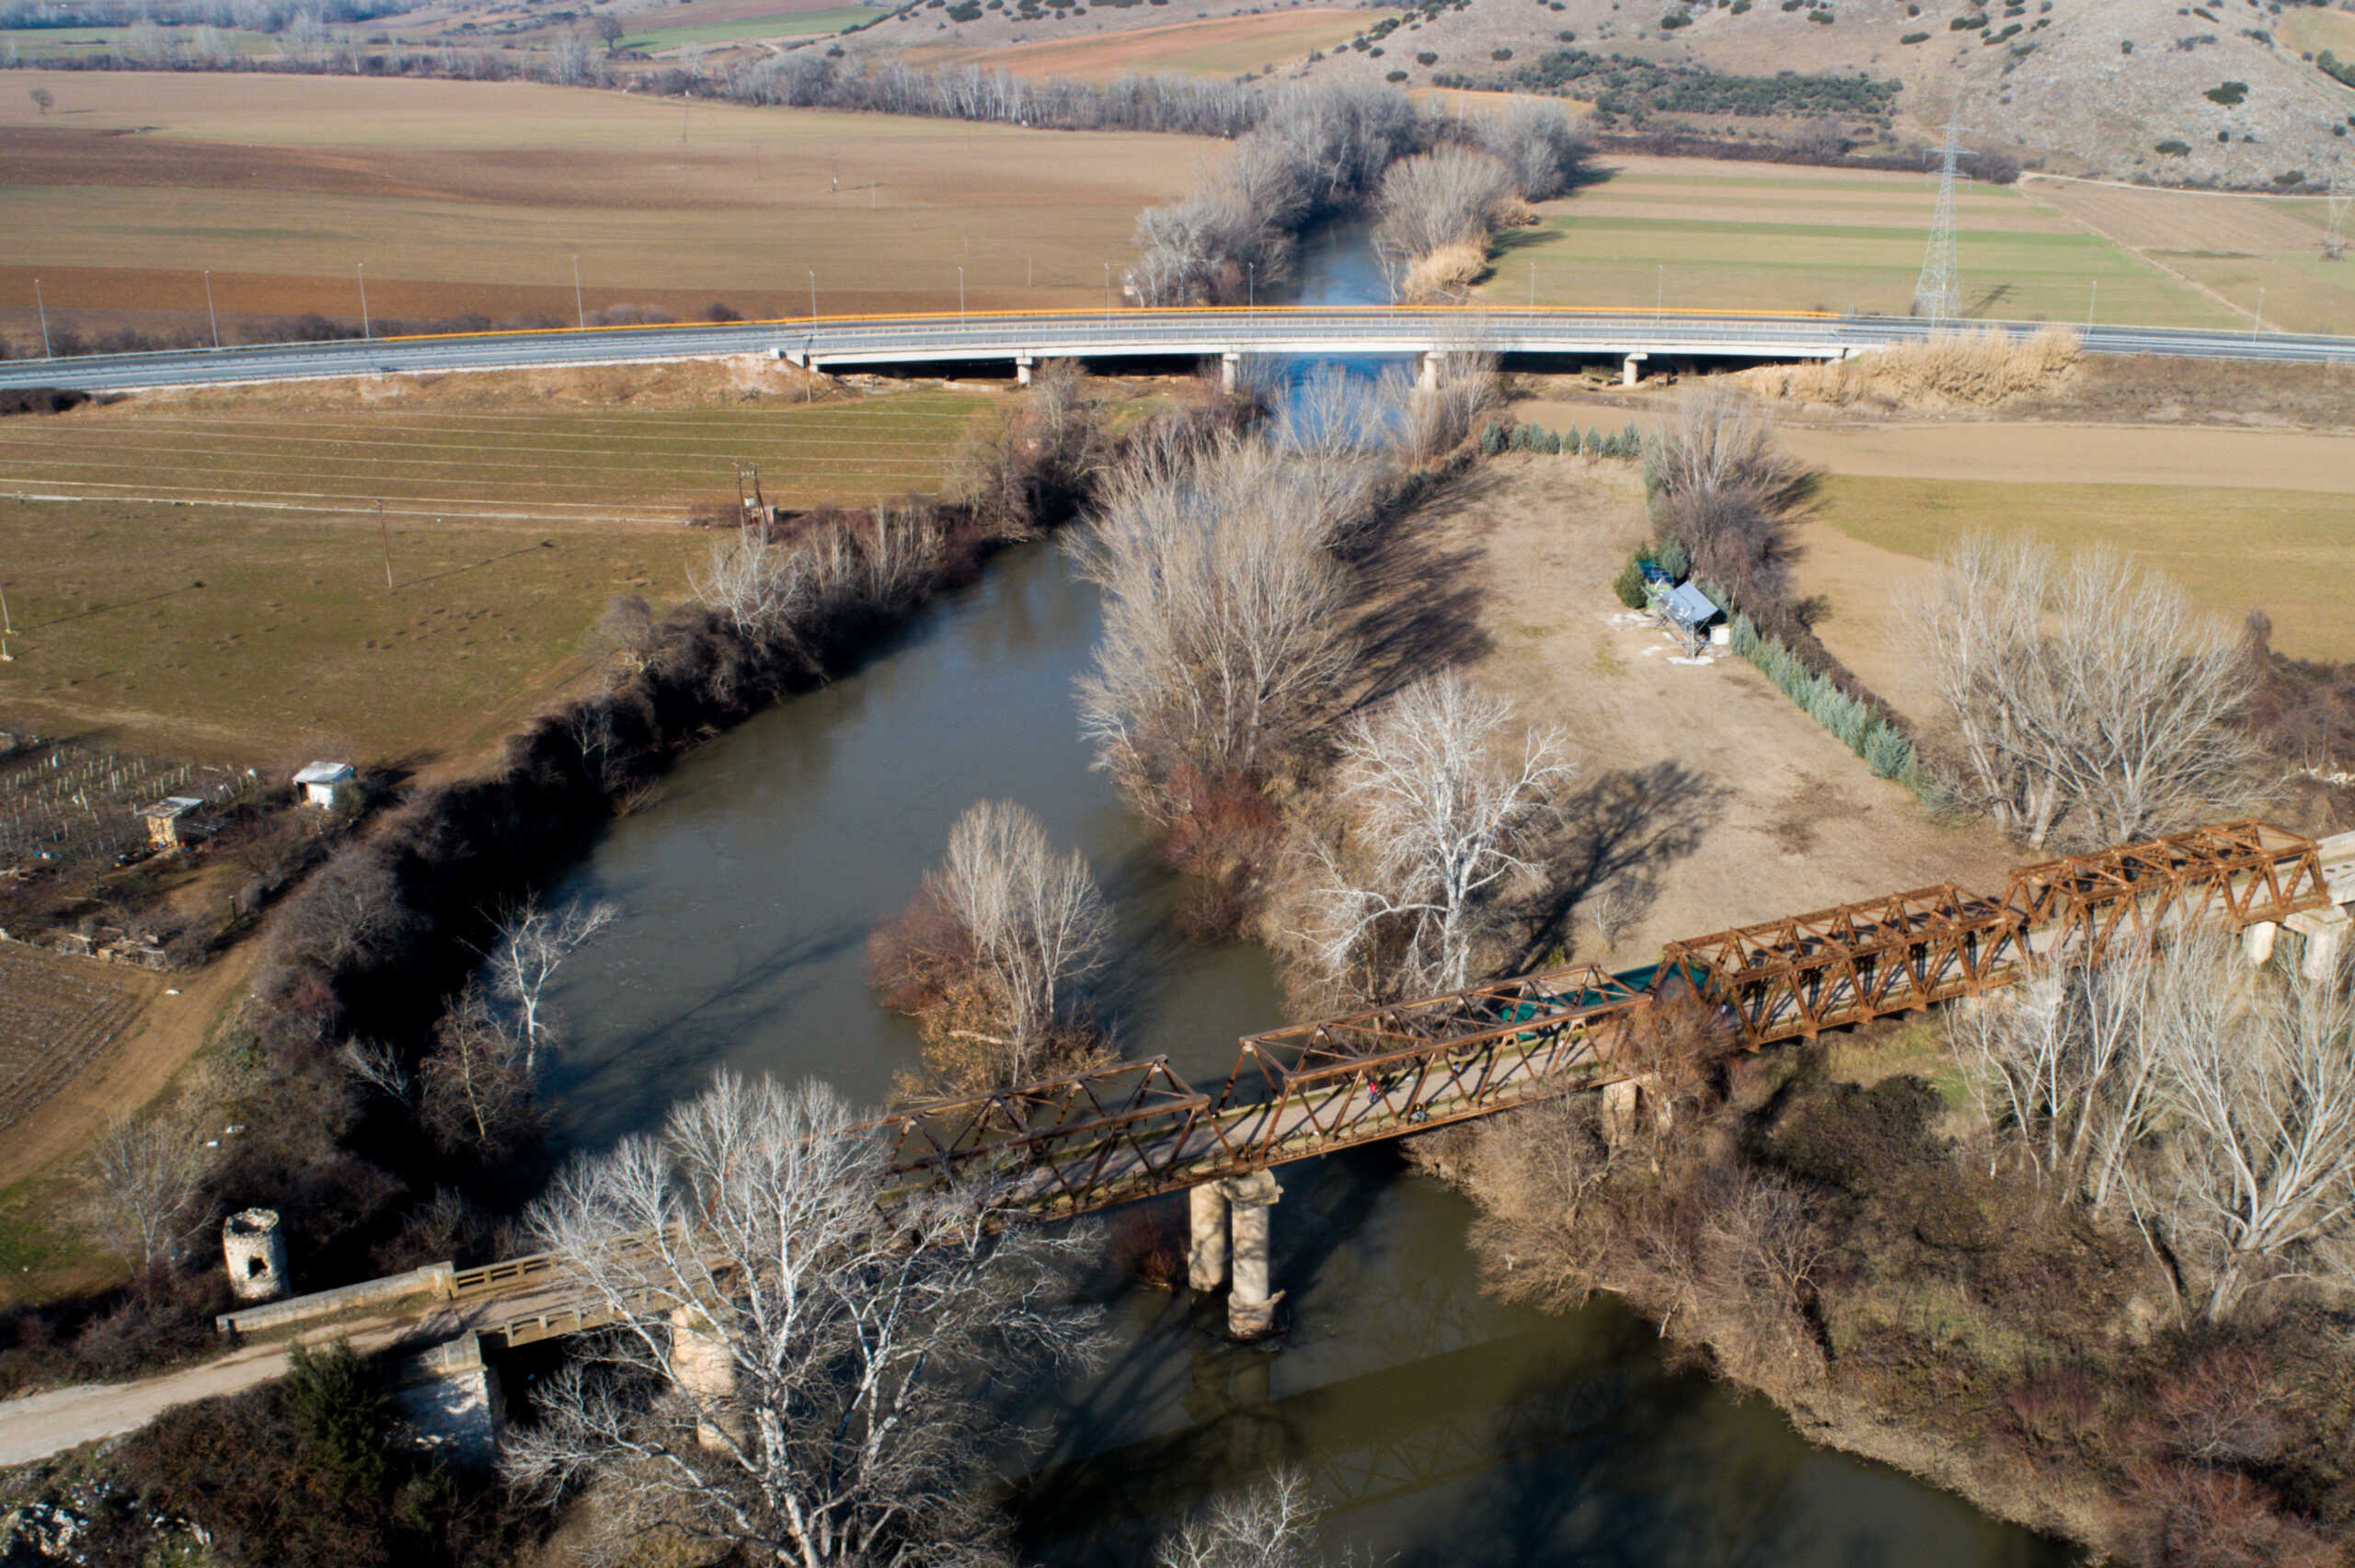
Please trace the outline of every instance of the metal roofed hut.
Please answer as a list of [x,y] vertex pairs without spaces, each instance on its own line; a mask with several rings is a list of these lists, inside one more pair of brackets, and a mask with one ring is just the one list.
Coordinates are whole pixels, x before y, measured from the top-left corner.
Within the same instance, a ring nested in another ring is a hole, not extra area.
[[1661,626],[1678,636],[1687,657],[1698,658],[1709,641],[1709,626],[1723,615],[1718,607],[1689,581],[1649,596],[1655,618]]
[[337,805],[339,793],[351,786],[356,777],[354,767],[348,762],[330,761],[315,761],[296,773],[293,779],[301,803],[329,810]]

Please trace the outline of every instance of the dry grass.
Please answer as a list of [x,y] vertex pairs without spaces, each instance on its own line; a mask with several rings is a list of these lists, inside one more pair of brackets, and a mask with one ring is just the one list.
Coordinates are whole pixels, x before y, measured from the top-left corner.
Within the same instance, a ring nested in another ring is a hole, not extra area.
[[1489,269],[1485,247],[1476,242],[1465,241],[1444,246],[1418,258],[1406,272],[1401,284],[1401,297],[1411,303],[1433,303],[1461,298],[1474,282]]
[[1769,399],[1846,408],[1858,403],[1909,409],[1996,406],[2018,396],[2058,392],[2081,359],[2081,342],[2074,329],[2055,323],[2023,339],[1993,328],[1936,333],[1925,342],[1886,348],[1839,363],[1767,368],[1740,373],[1737,379]]

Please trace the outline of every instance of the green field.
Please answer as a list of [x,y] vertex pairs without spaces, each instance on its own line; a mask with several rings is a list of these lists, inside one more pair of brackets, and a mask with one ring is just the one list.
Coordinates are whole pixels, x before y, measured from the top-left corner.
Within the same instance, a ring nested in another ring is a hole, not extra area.
[[105,410],[0,422],[0,559],[17,631],[0,674],[0,716],[166,754],[275,765],[295,751],[336,748],[362,759],[466,750],[498,737],[584,670],[581,635],[615,594],[674,602],[714,536],[679,526],[689,506],[735,502],[739,463],[757,464],[766,499],[796,506],[936,489],[946,457],[982,400],[936,392],[810,407],[490,416],[477,411],[204,416]]
[[656,52],[691,43],[715,43],[838,32],[858,23],[876,19],[881,13],[871,7],[848,6],[704,24],[661,28],[628,36],[621,40],[623,47]]
[[[1917,177],[1900,175],[1805,176],[1775,166],[1626,160],[1632,166],[1539,209],[1536,224],[1500,235],[1482,296],[1494,302],[1642,307],[1821,310],[1904,314],[1923,265],[1935,194]],[[2102,319],[2226,327],[2235,321],[2226,307],[2124,248],[2005,189],[1978,186],[1958,202],[1959,261],[1968,315],[1992,318],[2082,320],[2097,299]]]
[[1932,558],[1962,534],[1977,531],[2026,532],[2063,550],[2095,542],[2114,545],[2173,577],[2200,606],[2235,624],[2251,607],[2263,607],[2276,624],[2276,646],[2298,657],[2355,658],[2355,632],[2346,610],[2355,600],[2355,520],[2346,497],[2303,491],[2129,485],[2019,484],[1831,475],[1823,480],[1817,509],[1819,518],[1860,541],[1917,558]]

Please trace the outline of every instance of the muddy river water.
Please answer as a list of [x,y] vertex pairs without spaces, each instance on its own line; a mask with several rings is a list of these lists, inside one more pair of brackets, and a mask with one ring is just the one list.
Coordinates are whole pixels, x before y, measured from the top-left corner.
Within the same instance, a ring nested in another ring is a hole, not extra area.
[[[1654,1330],[1607,1301],[1564,1318],[1500,1306],[1476,1290],[1466,1202],[1378,1148],[1286,1167],[1274,1222],[1274,1284],[1286,1293],[1290,1332],[1270,1346],[1228,1345],[1219,1307],[1110,1279],[1101,1288],[1118,1345],[1103,1371],[1038,1391],[1019,1416],[1044,1436],[1016,1462],[1015,1506],[1026,1557],[1053,1563],[1122,1564],[1149,1562],[1151,1535],[1199,1502],[1287,1462],[1303,1467],[1326,1505],[1326,1549],[1375,1562],[1955,1568],[2061,1563],[2062,1551],[1900,1474],[1803,1443],[1770,1406],[1667,1365]],[[613,898],[624,919],[569,971],[559,1000],[573,1035],[551,1088],[559,1139],[580,1150],[650,1127],[718,1067],[827,1080],[868,1104],[919,1059],[913,1029],[878,1008],[866,983],[864,940],[877,920],[902,906],[963,807],[983,796],[1018,800],[1088,856],[1119,910],[1120,954],[1109,1005],[1126,1055],[1165,1054],[1198,1086],[1223,1077],[1240,1034],[1283,1021],[1269,966],[1255,947],[1187,944],[1167,925],[1172,888],[1078,736],[1072,685],[1097,635],[1097,599],[1051,544],[999,556],[980,584],[931,612],[859,674],[752,720],[684,761],[657,807],[618,821],[560,891]],[[1344,297],[1366,297],[1361,246],[1338,256]]]

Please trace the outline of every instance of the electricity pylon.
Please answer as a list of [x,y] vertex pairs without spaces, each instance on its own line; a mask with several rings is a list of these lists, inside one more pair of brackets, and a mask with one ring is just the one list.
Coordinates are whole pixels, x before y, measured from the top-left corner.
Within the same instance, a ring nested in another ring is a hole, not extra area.
[[1955,219],[1955,190],[1958,164],[1968,155],[1959,149],[1959,98],[1946,128],[1939,187],[1924,266],[1913,294],[1911,314],[1936,321],[1961,316],[1962,303],[1958,263]]

